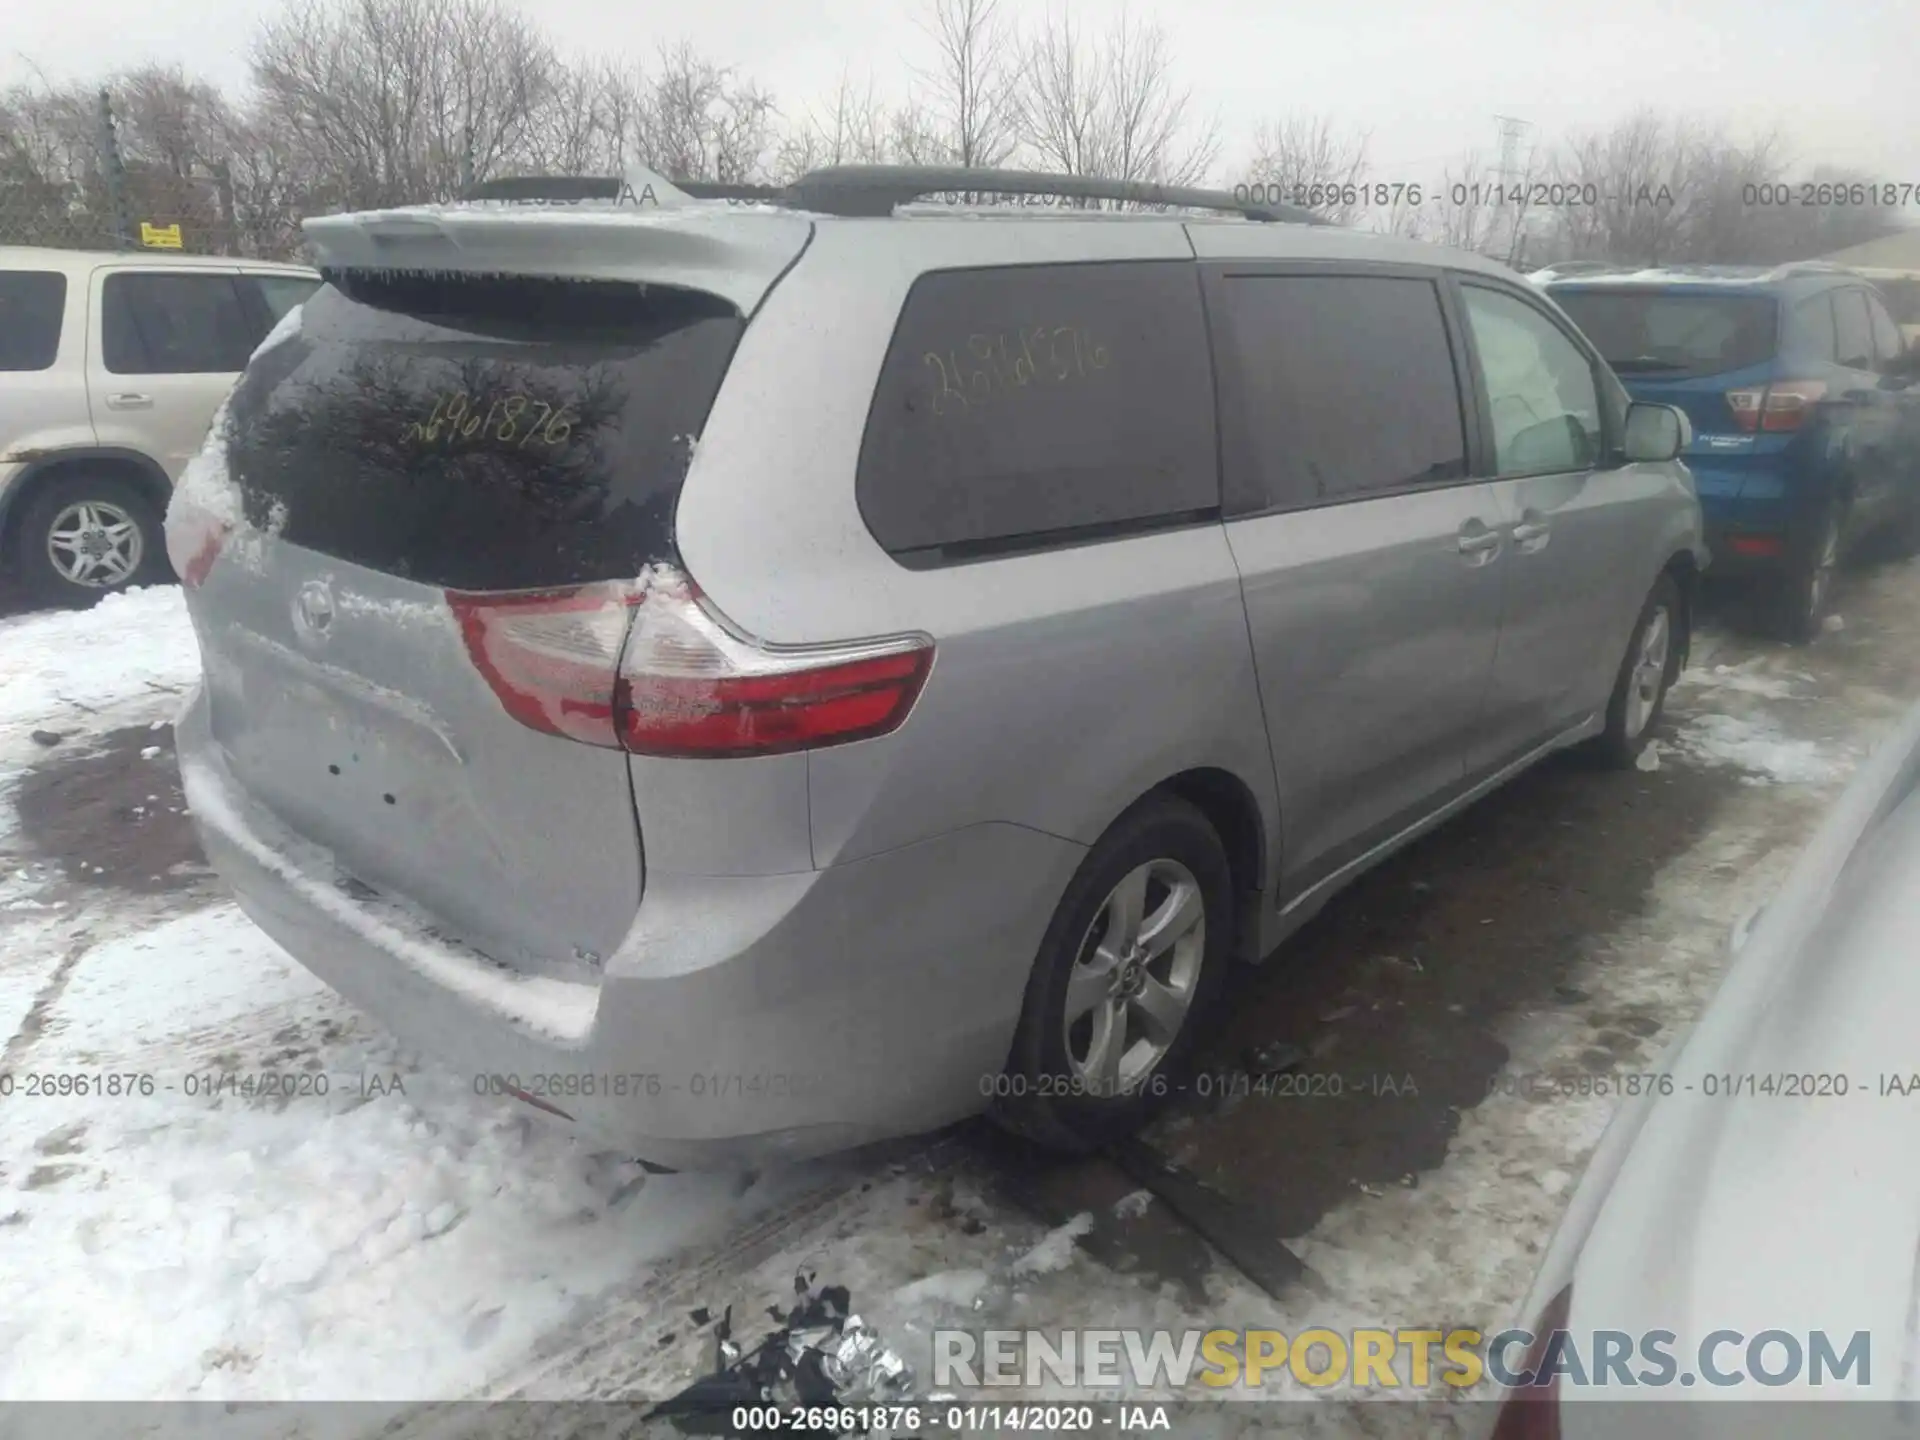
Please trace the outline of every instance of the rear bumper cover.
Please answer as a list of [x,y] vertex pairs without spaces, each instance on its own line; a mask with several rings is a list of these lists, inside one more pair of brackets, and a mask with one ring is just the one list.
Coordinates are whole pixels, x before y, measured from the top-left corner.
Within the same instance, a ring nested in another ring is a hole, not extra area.
[[518,975],[431,932],[431,920],[392,902],[355,899],[329,854],[293,835],[235,784],[209,731],[206,699],[196,693],[175,727],[185,793],[207,854],[250,918],[308,969],[467,1088],[501,1094],[508,1083],[537,1096],[597,1140],[672,1169],[709,1169],[815,1156],[940,1126],[979,1110],[1007,1055],[1032,962],[1058,897],[1086,850],[1078,844],[1012,824],[979,825],[826,870],[752,878],[649,875],[645,904],[596,985]]

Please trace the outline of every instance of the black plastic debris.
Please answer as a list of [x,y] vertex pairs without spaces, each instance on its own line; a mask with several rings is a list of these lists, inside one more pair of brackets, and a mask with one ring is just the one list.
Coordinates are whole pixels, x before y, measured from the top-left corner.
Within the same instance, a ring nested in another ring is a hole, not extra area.
[[1108,1156],[1126,1174],[1149,1191],[1268,1295],[1281,1299],[1305,1273],[1304,1262],[1272,1234],[1266,1213],[1238,1204],[1183,1167],[1136,1139],[1127,1139],[1109,1148]]
[[[798,1412],[818,1408],[826,1419],[843,1418],[850,1408],[904,1401],[913,1381],[911,1369],[851,1309],[851,1292],[844,1286],[815,1287],[815,1274],[803,1272],[795,1276],[796,1302],[786,1310],[768,1307],[777,1328],[749,1351],[732,1339],[732,1306],[727,1307],[714,1327],[715,1369],[649,1411],[648,1419],[666,1419],[686,1435],[745,1436],[733,1423],[737,1407],[776,1407]],[[835,1437],[855,1432],[837,1428],[788,1427],[783,1433]],[[707,1311],[695,1311],[703,1324]]]
[[1274,1042],[1249,1049],[1244,1056],[1244,1065],[1254,1080],[1268,1079],[1300,1069],[1308,1058],[1306,1052],[1299,1046],[1283,1042]]
[[62,742],[66,736],[62,733],[43,729],[36,729],[31,732],[31,738],[37,743],[43,746],[53,746]]

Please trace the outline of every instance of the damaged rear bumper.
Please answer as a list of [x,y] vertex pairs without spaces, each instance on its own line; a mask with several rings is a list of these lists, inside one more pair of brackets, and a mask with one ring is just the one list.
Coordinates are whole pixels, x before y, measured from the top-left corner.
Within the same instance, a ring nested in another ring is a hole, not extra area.
[[318,977],[444,1070],[481,1093],[530,1093],[554,1119],[641,1159],[676,1169],[710,1169],[811,1157],[937,1127],[977,1111],[1006,1057],[1028,973],[1055,902],[1085,851],[1081,846],[1014,825],[979,825],[826,870],[757,877],[648,876],[646,898],[627,937],[594,983],[522,975],[433,933],[430,919],[350,885],[329,854],[294,835],[235,783],[208,728],[205,698],[195,695],[175,727],[186,797],[208,857],[250,918]]

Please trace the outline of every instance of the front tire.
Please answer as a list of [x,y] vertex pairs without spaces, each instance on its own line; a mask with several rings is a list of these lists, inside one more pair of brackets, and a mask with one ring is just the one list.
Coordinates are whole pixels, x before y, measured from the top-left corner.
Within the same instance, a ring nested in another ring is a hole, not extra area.
[[1233,954],[1233,885],[1224,845],[1200,810],[1178,797],[1157,794],[1125,813],[1093,847],[1069,884],[1040,947],[1010,1056],[990,1113],[1006,1128],[1050,1149],[1082,1154],[1122,1138],[1143,1124],[1158,1103],[1174,1093]]
[[163,583],[171,578],[160,511],[139,487],[116,475],[79,472],[58,477],[44,487],[25,505],[16,538],[21,573],[31,596],[40,603],[77,608],[91,605],[107,594],[133,586]]
[[1609,768],[1626,768],[1636,763],[1664,712],[1664,703],[1684,656],[1689,618],[1683,594],[1673,576],[1665,573],[1652,589],[1639,615],[1609,703],[1604,731],[1593,741],[1592,754]]

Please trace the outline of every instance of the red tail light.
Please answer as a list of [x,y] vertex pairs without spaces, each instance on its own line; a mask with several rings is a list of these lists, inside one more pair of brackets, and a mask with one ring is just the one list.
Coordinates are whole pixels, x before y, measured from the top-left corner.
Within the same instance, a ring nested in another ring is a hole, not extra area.
[[688,576],[659,566],[640,583],[507,595],[447,592],[475,663],[513,717],[535,729],[646,755],[684,757],[770,755],[875,737],[897,728],[908,715],[931,667],[933,643],[920,635],[842,645],[781,648],[760,646],[734,632],[705,601]]
[[1726,398],[1742,430],[1751,433],[1758,431],[1769,432],[1794,431],[1801,428],[1827,394],[1825,382],[1810,380],[1776,381],[1768,386],[1750,387],[1726,392]]
[[[1560,1440],[1559,1411],[1559,1377],[1557,1373],[1545,1383],[1511,1389],[1503,1403],[1490,1440]],[[1533,1327],[1533,1338],[1520,1368],[1531,1376],[1536,1375],[1547,1358],[1547,1349],[1554,1333],[1565,1330],[1571,1306],[1571,1286],[1563,1287],[1545,1306]]]
[[184,587],[195,590],[204,582],[233,528],[231,522],[219,519],[176,492],[171,501],[165,519],[166,548],[172,568]]
[[734,633],[703,600],[693,581],[678,572],[655,570],[636,618],[621,669],[623,688],[622,740],[628,751],[657,756],[727,756],[783,753],[878,736],[899,727],[911,710],[932,664],[933,646],[927,637],[913,636],[844,645],[773,648],[755,645]]
[[620,654],[639,593],[625,583],[535,592],[493,593],[447,592],[447,599],[461,627],[469,655],[511,716],[533,729],[600,746],[618,747],[614,708]]

